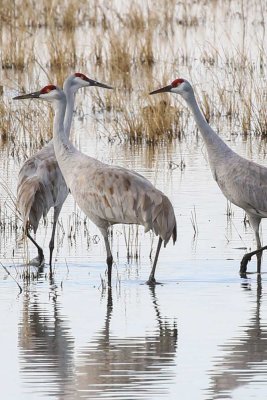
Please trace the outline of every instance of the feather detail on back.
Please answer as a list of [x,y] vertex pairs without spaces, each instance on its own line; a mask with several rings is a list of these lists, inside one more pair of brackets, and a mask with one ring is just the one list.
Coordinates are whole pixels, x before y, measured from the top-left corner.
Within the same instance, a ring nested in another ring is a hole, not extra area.
[[163,239],[165,247],[172,236],[175,243],[176,237],[176,221],[173,207],[169,199],[159,190],[154,187],[151,182],[139,174],[121,167],[111,166],[93,160],[88,157],[80,156],[84,161],[83,168],[77,168],[73,163],[71,178],[68,183],[71,191],[75,196],[76,201],[80,207],[87,215],[99,228],[107,229],[109,225],[123,223],[144,225],[145,232],[152,230]]

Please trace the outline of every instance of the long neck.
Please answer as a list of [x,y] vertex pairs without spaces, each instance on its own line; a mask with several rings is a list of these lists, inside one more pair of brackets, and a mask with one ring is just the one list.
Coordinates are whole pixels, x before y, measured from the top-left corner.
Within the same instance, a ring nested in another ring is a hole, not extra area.
[[70,86],[71,85],[64,85],[64,90],[66,97],[67,101],[67,105],[65,114],[64,123],[64,130],[67,137],[71,136],[70,135],[72,121],[73,117],[74,105],[75,99],[75,95],[73,91]]
[[69,154],[74,152],[75,150],[74,146],[71,143],[64,130],[64,119],[66,108],[66,98],[56,102],[55,106],[55,114],[53,128],[53,140],[56,157],[59,164],[68,158]]
[[53,124],[53,139],[58,141],[61,140],[66,140],[66,138],[64,132],[64,120],[66,108],[66,99],[64,98],[54,104],[54,110],[55,112]]
[[225,153],[233,152],[220,137],[215,133],[207,122],[202,113],[198,105],[194,95],[193,90],[187,94],[184,98],[192,112],[196,123],[201,133],[207,148],[210,162],[218,155]]

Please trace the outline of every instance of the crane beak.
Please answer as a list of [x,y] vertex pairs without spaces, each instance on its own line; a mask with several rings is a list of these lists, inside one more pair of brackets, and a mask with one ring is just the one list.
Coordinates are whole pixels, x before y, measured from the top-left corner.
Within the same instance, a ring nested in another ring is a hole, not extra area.
[[35,98],[39,98],[41,93],[41,91],[39,91],[31,93],[18,96],[14,97],[13,100],[29,99]]
[[103,87],[101,88],[112,89],[114,88],[110,86],[99,82],[88,78],[88,82],[90,83],[90,86]]
[[172,85],[168,85],[166,86],[161,88],[153,91],[149,93],[150,95],[160,93],[166,92],[170,92],[172,88]]

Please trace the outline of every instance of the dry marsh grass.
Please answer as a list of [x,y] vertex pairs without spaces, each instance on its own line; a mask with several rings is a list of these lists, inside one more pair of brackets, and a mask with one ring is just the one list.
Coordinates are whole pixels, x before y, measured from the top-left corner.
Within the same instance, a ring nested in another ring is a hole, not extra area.
[[8,111],[5,112],[5,123],[6,125],[5,130],[2,130],[4,125],[2,120],[1,131],[4,135],[5,146],[8,147],[9,154],[21,161],[27,158],[48,142],[52,137],[52,132],[53,114],[50,108],[37,102],[32,102],[25,108],[25,102],[20,102],[20,104],[14,102],[8,105]]
[[122,140],[128,140],[132,143],[138,143],[155,144],[164,141],[168,141],[181,136],[183,129],[181,125],[178,110],[171,105],[170,99],[166,98],[162,99],[152,99],[147,96],[143,98],[142,94],[137,101],[138,107],[132,107],[131,104],[132,100],[130,98],[127,105],[119,112],[117,107],[112,120],[112,131],[113,135],[118,137]]
[[149,30],[145,33],[143,43],[141,43],[141,47],[139,52],[139,56],[138,58],[141,64],[144,64],[150,67],[152,67],[155,62],[155,59],[153,49],[153,30]]
[[131,74],[131,70],[132,60],[130,48],[129,44],[128,39],[113,31],[109,36],[109,46],[107,60],[106,65],[108,72],[109,81],[114,82],[119,82],[119,84],[123,86],[124,89],[130,90],[132,89]]
[[12,69],[21,72],[33,61],[34,57],[33,49],[31,46],[29,39],[29,34],[23,30],[17,34],[16,30],[11,29],[2,34],[1,47],[1,63],[2,69]]
[[[181,136],[191,117],[186,109],[182,113],[171,95],[162,96],[156,101],[146,97],[147,87],[151,90],[180,76],[190,79],[197,90],[206,119],[212,124],[221,125],[223,119],[227,119],[227,127],[244,135],[257,134],[266,136],[266,81],[265,23],[267,12],[267,6],[262,2],[243,0],[241,10],[238,0],[218,1],[209,3],[204,0],[178,2],[171,0],[162,3],[152,0],[144,2],[137,0],[126,4],[114,1],[94,0],[90,2],[73,0],[43,0],[37,3],[32,0],[15,0],[11,2],[2,0],[0,12],[2,50],[1,55],[1,66],[9,77],[22,73],[28,76],[28,80],[46,83],[48,79],[61,85],[66,76],[71,72],[79,70],[99,80],[112,84],[119,90],[104,94],[92,93],[94,113],[101,111],[106,129],[121,138],[150,143]],[[7,105],[1,104],[0,115],[6,114],[0,121],[3,143],[7,139],[12,128]],[[237,37],[233,28],[231,38],[228,34],[229,25],[243,33]],[[30,134],[31,129],[24,120],[21,130]],[[39,126],[38,117],[33,111],[32,124]],[[257,47],[252,45],[257,32]],[[203,39],[204,47],[197,45]],[[221,37],[226,40],[221,46]],[[104,111],[110,115],[104,118]]]
[[142,6],[133,2],[132,2],[128,11],[125,16],[125,17],[123,21],[124,22],[124,26],[127,26],[129,30],[133,31],[136,33],[142,33],[145,31],[146,27],[147,20],[146,19],[147,15],[145,15],[144,10]]
[[51,75],[55,75],[57,84],[62,86],[65,78],[68,74],[68,70],[74,70],[77,65],[78,68],[78,60],[75,43],[74,39],[72,35],[64,35],[64,38],[61,31],[58,35],[55,28],[55,30],[49,32],[49,38],[47,47],[49,52],[49,63],[51,71]]
[[181,137],[182,128],[180,122],[179,113],[178,109],[172,106],[170,99],[165,97],[164,99],[157,100],[153,100],[149,98],[149,105],[142,108],[141,111],[142,120],[144,125],[144,129],[146,141],[154,143],[155,137],[158,142],[163,136],[167,139],[171,139]]
[[17,28],[27,27],[29,31],[44,28],[50,28],[51,24],[56,26],[61,29],[72,30],[79,26],[84,24],[88,20],[90,11],[94,7],[88,7],[88,2],[85,0],[80,0],[78,3],[77,0],[61,0],[57,1],[53,0],[42,0],[37,2],[33,0],[15,0],[11,2],[6,0],[1,0],[0,16],[0,20],[2,24],[13,26]]
[[3,101],[1,101],[0,104],[0,114],[1,128],[0,133],[1,145],[4,145],[10,138],[10,133],[12,130],[12,126],[13,120],[9,105],[7,104]]

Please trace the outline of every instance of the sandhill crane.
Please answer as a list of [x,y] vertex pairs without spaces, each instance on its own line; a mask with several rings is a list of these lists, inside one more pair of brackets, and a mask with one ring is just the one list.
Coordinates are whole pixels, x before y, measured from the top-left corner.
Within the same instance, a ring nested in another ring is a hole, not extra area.
[[108,238],[108,229],[111,225],[119,223],[144,225],[146,231],[152,229],[159,238],[153,266],[147,284],[155,284],[155,270],[160,249],[163,241],[165,247],[171,237],[176,241],[176,220],[173,208],[169,199],[160,191],[153,186],[151,182],[136,172],[117,166],[110,166],[84,154],[76,149],[65,134],[63,125],[66,106],[66,97],[63,91],[56,86],[48,85],[39,91],[14,98],[16,99],[39,98],[52,102],[55,112],[53,131],[53,141],[57,160],[67,185],[80,208],[99,229],[103,236],[106,249],[108,272],[108,286],[111,287],[111,279],[113,259]]
[[169,85],[151,92],[150,94],[169,92],[176,93],[182,96],[191,110],[193,114],[195,121],[203,137],[207,150],[210,167],[214,178],[222,192],[229,201],[245,210],[255,234],[257,246],[257,250],[245,254],[241,261],[240,270],[240,274],[245,274],[247,269],[247,264],[253,255],[257,254],[257,272],[260,273],[261,269],[261,263],[262,251],[267,249],[267,246],[261,247],[261,242],[259,234],[259,226],[262,218],[267,218],[267,168],[240,156],[231,149],[226,144],[212,129],[205,119],[197,103],[192,86],[187,80],[179,78],[175,80]]
[[[29,232],[29,227],[33,228],[34,233],[36,234],[40,219],[46,216],[51,207],[54,207],[54,213],[52,233],[49,245],[50,251],[49,263],[51,272],[55,233],[57,221],[62,207],[66,199],[69,192],[57,162],[54,150],[53,141],[52,140],[35,154],[26,160],[20,170],[19,175],[17,189],[17,206],[22,217],[24,230],[30,240],[34,243],[38,250],[38,257],[35,259],[38,265],[42,264],[44,260],[43,250],[32,237]],[[69,137],[73,115],[75,95],[78,89],[84,87],[93,86],[111,89],[111,87],[91,79],[81,73],[76,73],[69,76],[65,81],[63,87],[67,100],[67,105],[64,122],[65,134]]]

